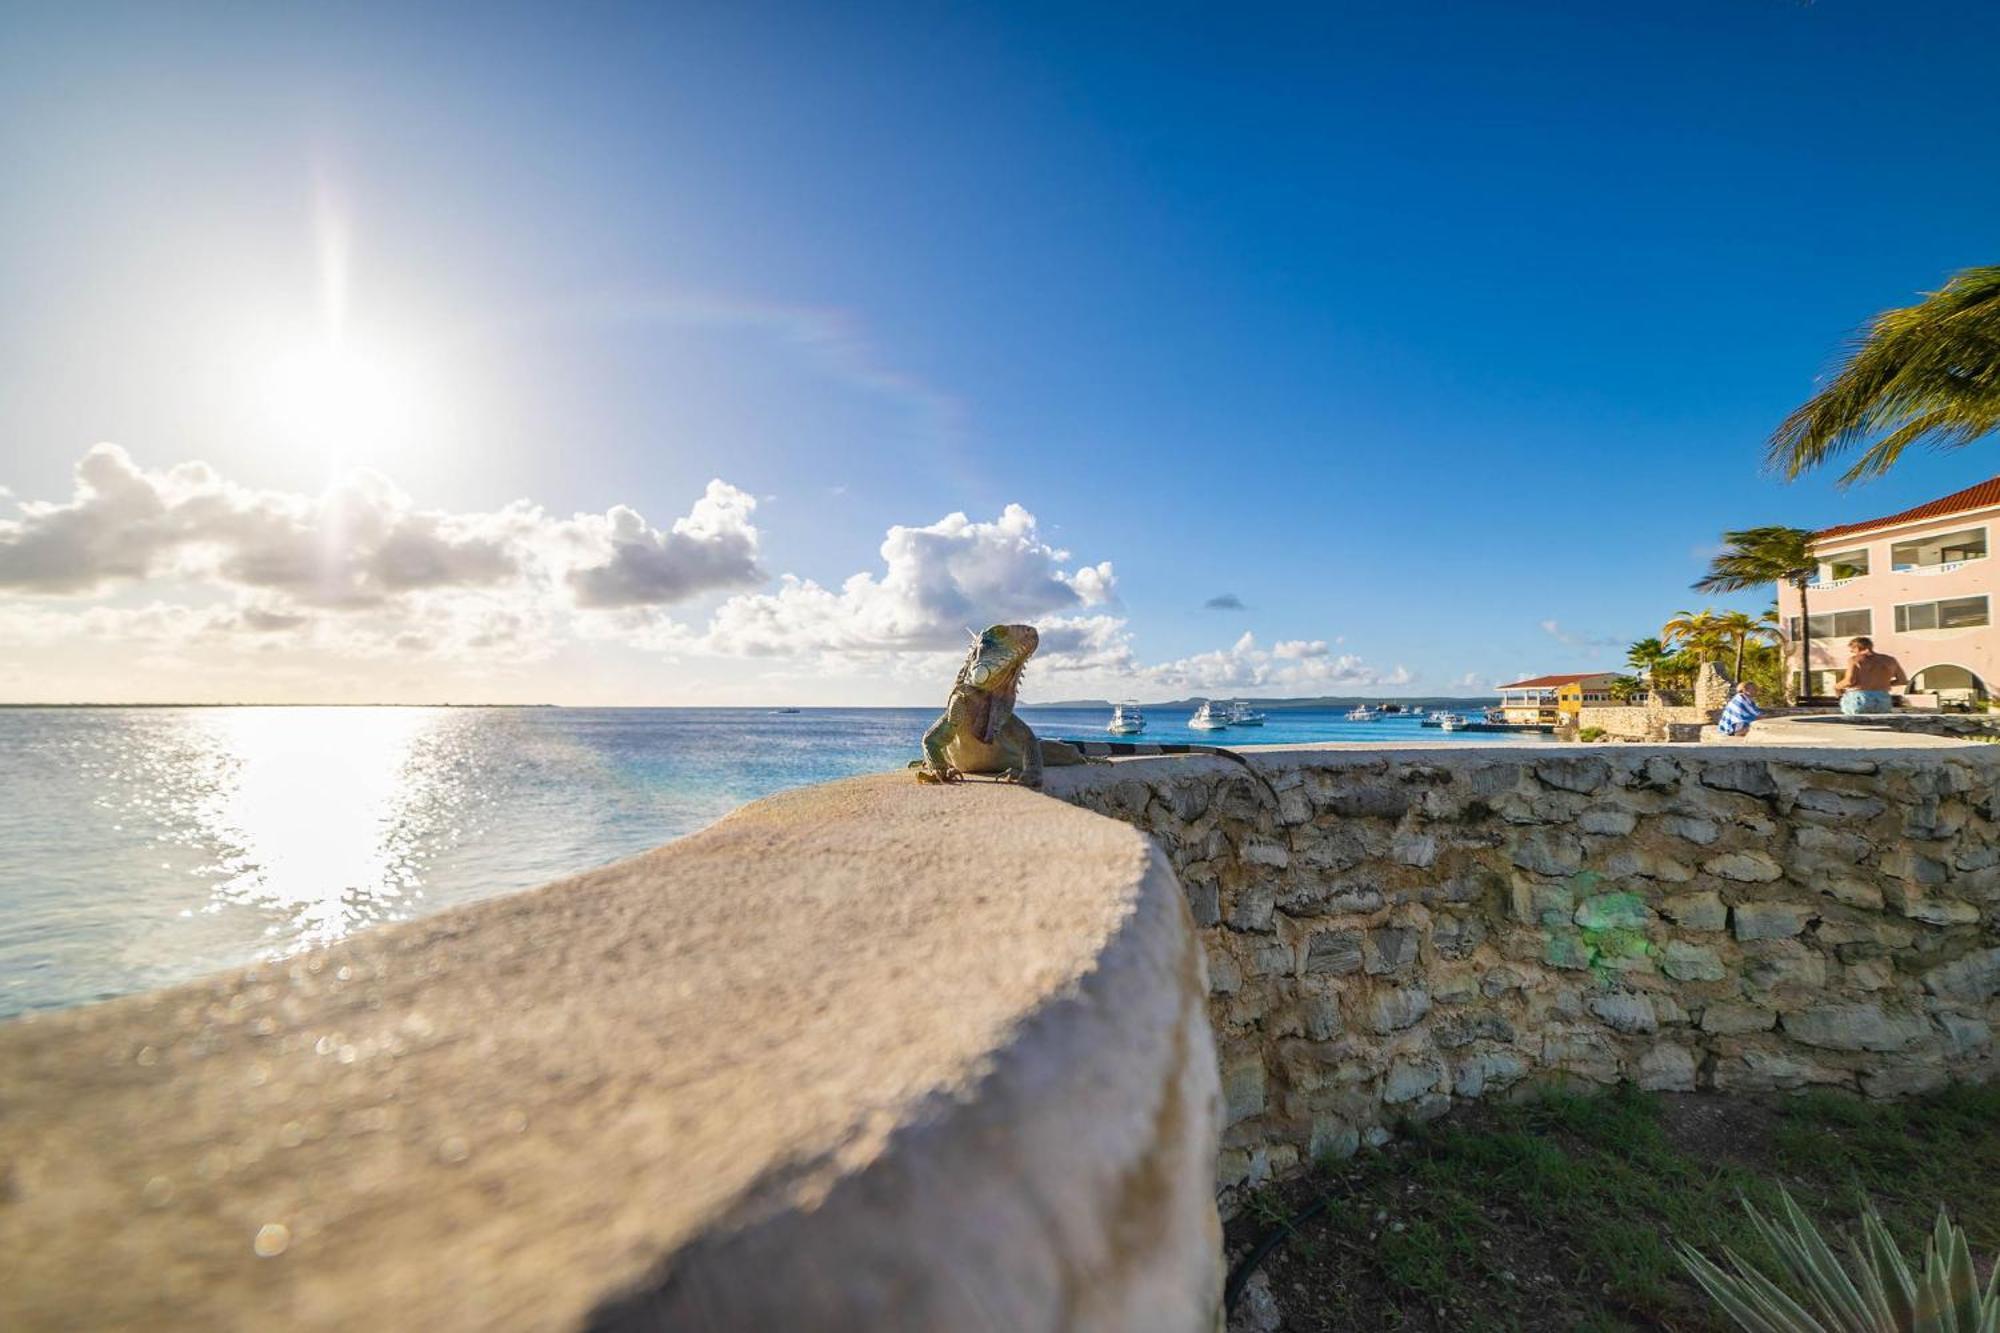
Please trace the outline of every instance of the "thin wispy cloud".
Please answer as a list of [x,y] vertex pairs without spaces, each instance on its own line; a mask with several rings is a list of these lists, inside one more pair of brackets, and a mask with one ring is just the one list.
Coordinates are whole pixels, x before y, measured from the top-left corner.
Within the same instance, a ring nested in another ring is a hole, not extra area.
[[923,432],[941,444],[958,441],[966,413],[961,399],[894,363],[879,350],[854,311],[711,294],[615,299],[584,305],[576,314],[583,319],[601,322],[744,330],[765,335],[798,350],[822,374],[846,387],[890,401],[911,414]]
[[1539,622],[1541,630],[1566,647],[1593,650],[1607,650],[1624,646],[1622,641],[1612,636],[1594,636],[1567,630],[1555,619],[1546,619]]

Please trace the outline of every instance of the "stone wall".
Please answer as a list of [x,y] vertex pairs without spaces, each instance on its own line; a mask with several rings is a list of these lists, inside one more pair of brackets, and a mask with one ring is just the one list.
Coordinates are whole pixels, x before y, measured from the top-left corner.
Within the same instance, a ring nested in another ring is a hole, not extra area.
[[1595,728],[1613,741],[1688,742],[1697,740],[1703,728],[1713,724],[1734,690],[1733,684],[1716,663],[1708,662],[1701,665],[1690,694],[1681,696],[1687,702],[1672,702],[1658,691],[1649,691],[1641,703],[1622,705],[1592,705],[1579,711],[1574,729],[1565,728],[1558,733],[1560,739],[1576,741],[1582,728]]
[[[1714,723],[1715,712],[1690,706],[1676,706],[1649,699],[1648,703],[1637,705],[1602,705],[1585,708],[1578,715],[1578,730],[1595,727],[1611,740],[1653,742],[1694,740],[1703,726]],[[1563,739],[1577,739],[1573,734]]]
[[1631,747],[1586,751],[1463,746],[1390,752],[1303,748],[1250,752],[1275,794],[1227,761],[1154,757],[1051,773],[1051,792],[1150,831],[1174,863],[1205,945],[1226,1107],[1221,1183],[1227,1189],[1383,1139],[1398,1117],[1435,1117],[1453,1104],[1551,1080],[1664,1089],[1771,1090],[1826,1084],[1882,1097],[1995,1073],[1993,1025],[2000,1016],[2000,755],[1985,747],[1899,752]]

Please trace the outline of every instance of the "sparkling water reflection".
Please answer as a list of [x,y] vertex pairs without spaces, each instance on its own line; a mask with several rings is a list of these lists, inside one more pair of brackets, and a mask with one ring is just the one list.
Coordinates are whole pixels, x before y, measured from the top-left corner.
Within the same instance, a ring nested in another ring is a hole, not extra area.
[[[204,709],[0,709],[0,1015],[124,994],[335,939],[356,929],[530,886],[637,852],[703,826],[747,801],[791,786],[899,766],[912,756],[934,710],[613,710],[408,708],[216,708]],[[1337,714],[1286,712],[1260,732],[1184,738],[1242,744],[1323,739],[1386,741],[1437,738],[1408,724],[1344,725]],[[1024,709],[1047,735],[1102,736],[1102,713]],[[1175,723],[1163,717],[1146,739],[1181,739]]]

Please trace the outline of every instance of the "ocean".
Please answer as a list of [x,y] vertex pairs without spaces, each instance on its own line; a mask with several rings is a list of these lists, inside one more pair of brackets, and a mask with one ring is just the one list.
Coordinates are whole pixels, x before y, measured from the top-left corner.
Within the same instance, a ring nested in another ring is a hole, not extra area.
[[[703,827],[744,803],[786,788],[904,765],[936,709],[666,709],[220,707],[0,709],[0,1017],[132,993],[337,939],[353,931],[520,889],[627,856]],[[1341,710],[1279,710],[1264,728],[1190,733],[1186,709],[1150,714],[1146,741],[1247,745],[1330,740],[1384,742],[1445,739],[1411,717],[1350,724]],[[1041,735],[1104,739],[1105,710],[1022,708]],[[1469,744],[1507,738],[1463,733],[1448,739]]]

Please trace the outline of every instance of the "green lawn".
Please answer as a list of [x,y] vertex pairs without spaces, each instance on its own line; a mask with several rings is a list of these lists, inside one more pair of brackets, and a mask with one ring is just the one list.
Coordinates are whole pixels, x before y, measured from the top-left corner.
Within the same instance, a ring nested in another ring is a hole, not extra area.
[[1397,1144],[1259,1195],[1229,1230],[1237,1247],[1322,1194],[1330,1203],[1265,1264],[1289,1328],[1722,1329],[1674,1257],[1669,1242],[1684,1238],[1718,1258],[1724,1245],[1761,1253],[1737,1200],[1774,1208],[1781,1183],[1832,1235],[1851,1228],[1865,1192],[1911,1252],[1918,1249],[1941,1201],[1968,1230],[1981,1269],[2000,1248],[2000,1088],[1958,1088],[1900,1103],[1873,1103],[1825,1092],[1778,1098],[1662,1097],[1629,1091],[1489,1105],[1425,1126],[1406,1126]]

